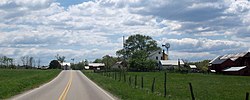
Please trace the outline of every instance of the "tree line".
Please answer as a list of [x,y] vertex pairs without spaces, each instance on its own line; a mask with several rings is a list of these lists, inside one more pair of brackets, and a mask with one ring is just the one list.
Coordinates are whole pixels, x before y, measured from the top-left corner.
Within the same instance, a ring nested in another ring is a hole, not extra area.
[[29,69],[37,67],[39,68],[40,66],[41,61],[40,58],[37,59],[33,57],[29,56],[24,56],[20,57],[20,60],[22,65],[17,64],[19,65],[14,64],[15,61],[17,61],[13,58],[5,56],[1,56],[0,59],[0,68],[24,68]]

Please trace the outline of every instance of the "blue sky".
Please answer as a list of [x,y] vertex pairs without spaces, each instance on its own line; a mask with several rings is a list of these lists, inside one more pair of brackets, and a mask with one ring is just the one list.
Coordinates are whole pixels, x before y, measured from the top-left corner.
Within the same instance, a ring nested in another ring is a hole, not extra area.
[[250,2],[246,0],[159,0],[2,0],[0,4],[0,56],[6,56],[16,58],[15,63],[20,64],[20,57],[25,56],[32,56],[39,60],[39,57],[45,66],[58,54],[66,56],[66,61],[70,62],[70,59],[75,58],[77,62],[85,59],[92,60],[99,58],[105,55],[110,55],[115,56],[115,52],[122,48],[122,36],[129,36],[135,34],[149,35],[155,39],[159,45],[167,43],[171,43],[170,54],[170,59],[185,59],[189,61],[198,61],[207,59],[211,59],[219,55],[231,53],[245,52],[250,51]]
[[59,2],[61,6],[65,7],[66,8],[72,5],[80,4],[81,3],[86,2],[91,0],[56,0],[56,2]]

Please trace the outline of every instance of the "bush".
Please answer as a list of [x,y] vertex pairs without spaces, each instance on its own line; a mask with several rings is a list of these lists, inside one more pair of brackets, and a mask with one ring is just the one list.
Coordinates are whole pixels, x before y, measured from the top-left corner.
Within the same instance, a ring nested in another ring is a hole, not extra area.
[[129,70],[136,71],[151,71],[155,69],[156,63],[155,61],[147,59],[130,59],[129,62]]

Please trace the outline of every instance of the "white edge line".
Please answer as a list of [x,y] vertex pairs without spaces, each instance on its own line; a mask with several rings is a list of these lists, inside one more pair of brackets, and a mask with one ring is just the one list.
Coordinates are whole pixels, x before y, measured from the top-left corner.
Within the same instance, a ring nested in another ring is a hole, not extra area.
[[52,83],[59,78],[59,76],[64,72],[62,71],[61,70],[60,74],[56,75],[58,76],[56,77],[52,80],[51,81],[40,86],[36,88],[29,90],[26,92],[22,93],[10,98],[10,99],[17,100],[27,95],[32,93],[33,92],[37,91],[42,88],[47,86],[48,85]]
[[105,93],[103,94],[105,94],[110,98],[113,100],[117,100],[115,99],[111,96],[104,90],[101,88],[95,83],[86,76],[81,72],[79,72],[83,74],[83,76],[87,78],[89,82],[90,81],[93,85],[94,83],[94,87],[95,86],[100,90],[103,92]]

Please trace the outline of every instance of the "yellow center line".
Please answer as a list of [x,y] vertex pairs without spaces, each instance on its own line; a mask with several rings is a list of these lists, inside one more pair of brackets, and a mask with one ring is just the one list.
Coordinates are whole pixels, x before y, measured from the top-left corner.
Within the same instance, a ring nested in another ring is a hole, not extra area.
[[70,78],[64,90],[60,96],[58,100],[65,100],[65,99],[70,88],[72,81],[72,76],[73,78],[72,74],[72,70],[70,73],[71,73],[70,76]]

